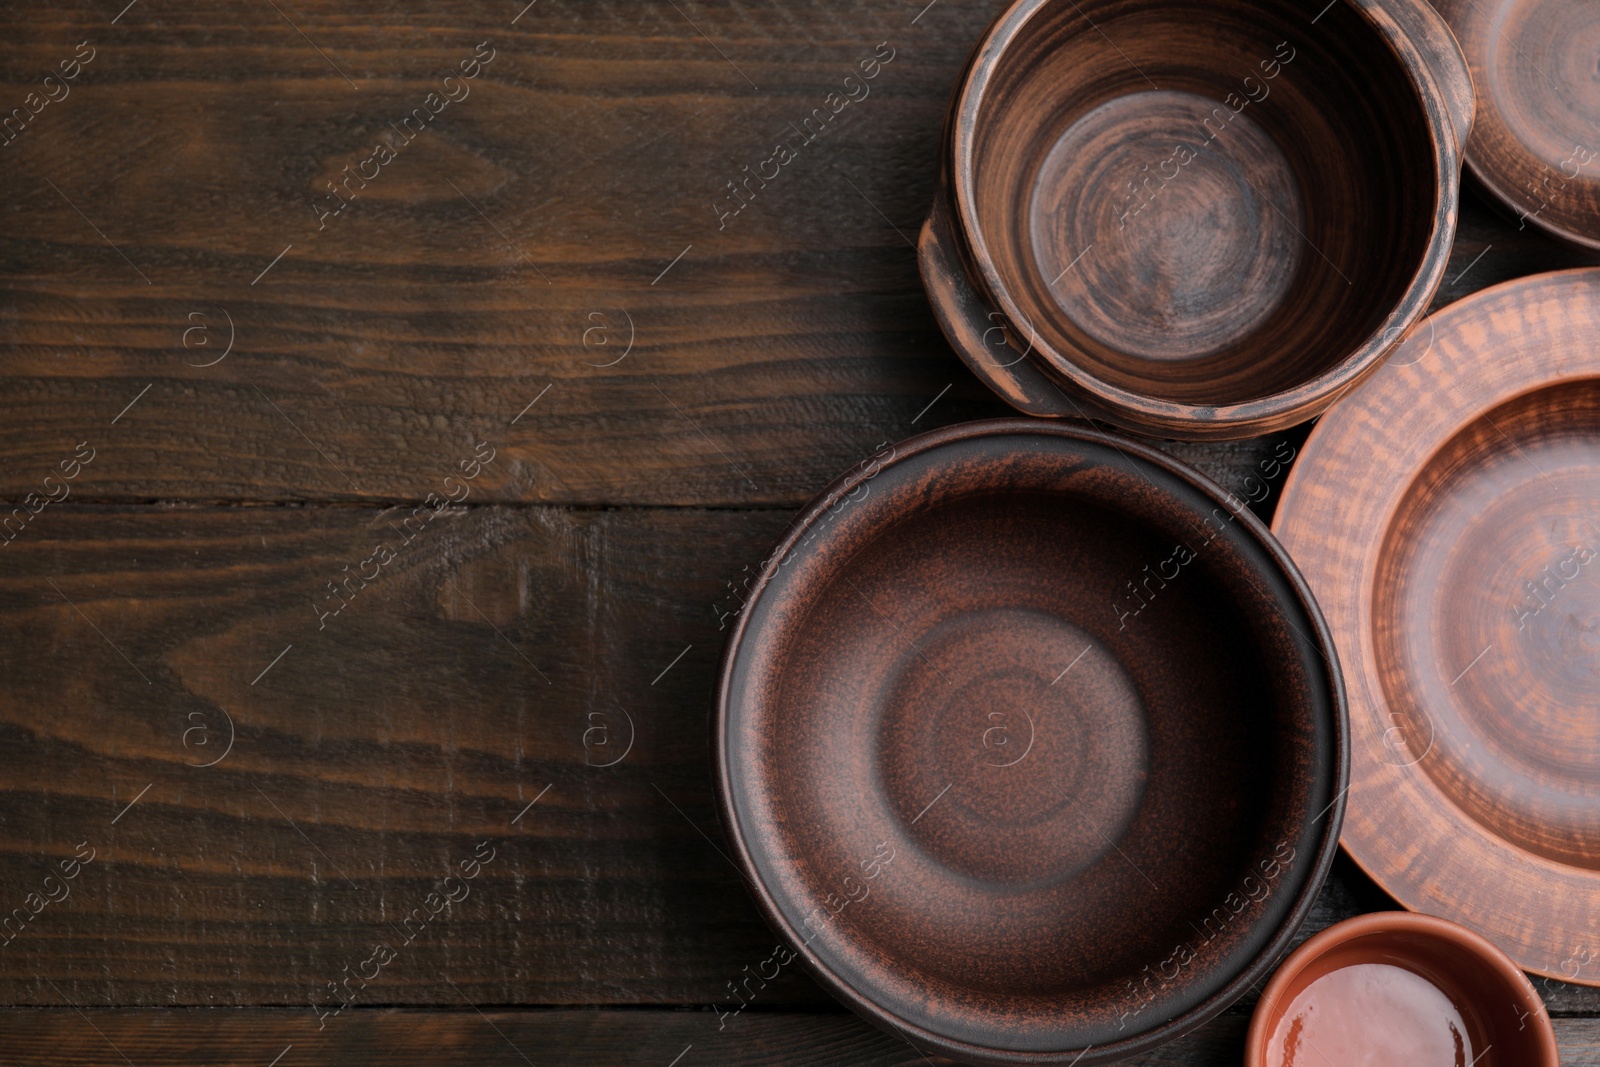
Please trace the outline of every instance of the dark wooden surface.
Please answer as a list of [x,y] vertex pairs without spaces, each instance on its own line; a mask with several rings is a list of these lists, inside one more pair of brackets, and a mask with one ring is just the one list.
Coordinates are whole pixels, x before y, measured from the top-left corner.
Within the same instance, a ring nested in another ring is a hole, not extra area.
[[[396,6],[358,2],[231,5],[145,1],[7,8],[0,40],[0,106],[14,107],[85,39],[96,49],[66,98],[46,105],[0,153],[0,500],[29,517],[0,547],[0,910],[44,905],[0,952],[0,1049],[17,1062],[248,1063],[378,1062],[655,1063],[756,1062],[916,1062],[915,1052],[837,1010],[810,980],[788,970],[719,1031],[731,984],[770,954],[773,940],[724,857],[710,794],[706,722],[721,619],[796,507],[882,442],[952,421],[1004,413],[944,345],[922,295],[911,241],[930,200],[941,117],[958,69],[997,1],[746,3],[637,0]],[[1591,261],[1496,217],[1469,188],[1442,303],[1517,274]],[[496,51],[464,100],[451,104],[319,233],[315,198],[486,39]],[[885,40],[896,50],[871,87],[719,231],[727,189]],[[1600,993],[1543,982],[1569,1063],[1600,1063]],[[1171,447],[1235,491],[1279,440]],[[1237,1056],[1244,1006],[1146,1064],[1227,1063]],[[1392,903],[1342,860],[1311,927]],[[494,852],[460,900],[419,926],[436,886],[487,840]],[[328,984],[371,965],[377,943],[395,955],[339,1016]],[[447,514],[404,522],[431,494],[468,492]],[[495,457],[466,483],[459,467],[483,440]],[[44,879],[90,847],[95,857],[69,883]],[[327,584],[361,572],[339,612]],[[95,457],[61,480],[81,441]]]
[[[130,1063],[267,1065],[282,1054],[281,1063],[379,1063],[401,1067],[449,1062],[498,1067],[557,1064],[575,1067],[658,1067],[698,1065],[907,1067],[951,1061],[925,1058],[899,1038],[876,1031],[847,1013],[751,1014],[727,1022],[719,1031],[717,1016],[708,1012],[647,1010],[626,1012],[591,1010],[508,1011],[491,1008],[478,1012],[466,1007],[458,1011],[411,1011],[388,1009],[365,1012],[319,1032],[295,1013],[266,1009],[222,1012],[191,1009],[75,1011],[69,1008],[19,1011],[6,1023],[7,1063],[22,1067],[71,1063],[91,1067],[126,1067]],[[1246,1014],[1229,1012],[1204,1029],[1129,1063],[1138,1067],[1236,1067],[1249,1020]],[[1600,1057],[1600,1019],[1563,1017],[1553,1020],[1563,1064],[1590,1064]]]

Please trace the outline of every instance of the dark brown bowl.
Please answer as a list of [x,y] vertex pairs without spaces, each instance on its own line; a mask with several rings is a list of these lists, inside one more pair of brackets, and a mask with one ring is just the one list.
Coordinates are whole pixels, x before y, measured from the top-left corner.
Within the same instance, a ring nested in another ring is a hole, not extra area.
[[714,735],[722,815],[737,858],[768,918],[829,989],[863,1015],[929,1051],[976,1063],[1102,1063],[1157,1045],[1213,1016],[1266,974],[1311,906],[1335,850],[1348,760],[1343,692],[1330,637],[1292,562],[1243,504],[1166,455],[1109,434],[1021,419],[954,426],[902,442],[888,459],[840,480],[806,509],[776,548],[730,638],[720,677]]
[[[1463,143],[1471,124],[1474,96],[1464,60],[1442,19],[1420,0],[1017,0],[983,37],[955,99],[948,129],[950,224],[978,296],[998,321],[975,320],[978,335],[996,336],[997,321],[1040,371],[1124,427],[1175,437],[1240,437],[1278,429],[1313,416],[1373,368],[1423,313],[1443,274],[1453,237]],[[966,353],[974,330],[950,337]]]
[[[1245,1067],[1290,1067],[1294,1064],[1389,1062],[1425,1067],[1435,1063],[1471,1064],[1475,1067],[1559,1067],[1560,1060],[1551,1024],[1541,999],[1521,970],[1488,940],[1458,925],[1430,915],[1402,912],[1366,914],[1328,928],[1307,941],[1287,959],[1266,988],[1254,1014],[1246,1043]],[[1358,1017],[1361,1025],[1340,1025],[1339,1015]],[[1296,1045],[1301,1055],[1284,1055],[1286,1042]],[[1382,1056],[1382,1060],[1360,1059],[1360,1052]]]
[[1595,60],[1600,49],[1600,7],[1591,0],[1439,0],[1438,6],[1458,37],[1482,96],[1479,117],[1467,146],[1467,167],[1520,221],[1580,247],[1600,251],[1600,71]]

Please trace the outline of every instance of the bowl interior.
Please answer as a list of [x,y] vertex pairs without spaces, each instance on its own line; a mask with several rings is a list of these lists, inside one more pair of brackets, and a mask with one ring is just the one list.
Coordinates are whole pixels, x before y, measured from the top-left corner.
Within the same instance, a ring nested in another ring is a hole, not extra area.
[[1189,405],[1240,403],[1286,391],[1330,371],[1382,328],[1424,262],[1433,234],[1439,180],[1432,135],[1420,100],[1395,51],[1354,6],[1335,0],[1312,26],[1319,5],[1272,0],[1047,0],[1018,28],[994,61],[971,127],[971,209],[1000,285],[1045,353],[1122,390]]
[[1336,713],[1324,660],[1307,635],[1319,632],[1258,536],[1182,477],[1106,445],[1059,435],[1020,433],[966,438],[902,458],[861,488],[866,494],[815,519],[752,606],[725,688],[727,784],[745,848],[782,919],[837,981],[910,1027],[985,1048],[1046,1051],[1105,1045],[1166,1023],[1222,991],[1275,940],[1316,863],[1337,770]]
[[1248,1062],[1266,1067],[1288,1067],[1294,1063],[1365,1063],[1359,1052],[1381,1049],[1392,1058],[1369,1062],[1403,1062],[1421,1067],[1459,1063],[1482,1067],[1553,1067],[1540,1020],[1531,1018],[1538,1000],[1508,961],[1503,968],[1466,943],[1407,925],[1390,929],[1376,928],[1349,938],[1308,959],[1284,965],[1297,968],[1278,990],[1259,1035],[1253,1030]]
[[1600,8],[1580,0],[1443,0],[1440,6],[1460,38],[1481,95],[1480,112],[1469,144],[1469,161],[1481,179],[1521,217],[1592,248],[1600,247],[1600,160],[1595,133],[1600,117],[1600,82],[1594,57],[1600,50]]
[[1600,869],[1600,737],[1594,729],[1594,709],[1600,706],[1600,518],[1592,517],[1600,491],[1600,381],[1582,378],[1534,390],[1502,404],[1458,431],[1419,471],[1390,521],[1373,579],[1374,652],[1384,695],[1409,762],[1416,763],[1461,810],[1501,839],[1548,859],[1592,870]]

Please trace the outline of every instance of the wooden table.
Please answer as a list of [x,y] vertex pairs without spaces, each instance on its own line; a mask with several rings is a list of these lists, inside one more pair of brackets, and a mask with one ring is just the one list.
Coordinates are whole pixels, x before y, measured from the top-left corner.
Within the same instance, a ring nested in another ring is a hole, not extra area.
[[[10,9],[0,41],[3,111],[0,488],[10,518],[0,539],[2,908],[11,910],[0,955],[0,1059],[17,1064],[504,1064],[917,1063],[921,1055],[843,1012],[806,977],[789,969],[736,1014],[732,989],[775,943],[723,854],[709,777],[707,718],[723,623],[742,581],[800,503],[881,443],[952,421],[1005,414],[944,345],[922,296],[911,243],[930,200],[942,116],[961,62],[1000,0],[550,0],[477,3],[286,0],[73,0]],[[1470,193],[1442,302],[1520,274],[1587,261],[1497,217]],[[1600,1064],[1600,994],[1543,981],[1567,1063]],[[1236,1063],[1246,1003],[1141,1064]],[[1256,459],[1304,430],[1264,441],[1172,448],[1236,491]],[[1393,903],[1342,860],[1308,929]],[[878,73],[835,115],[827,101],[870,58]]]

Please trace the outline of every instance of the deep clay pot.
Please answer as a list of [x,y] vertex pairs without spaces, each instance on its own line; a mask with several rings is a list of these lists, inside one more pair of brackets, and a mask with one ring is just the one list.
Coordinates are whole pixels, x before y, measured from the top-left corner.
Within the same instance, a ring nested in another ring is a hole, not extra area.
[[985,32],[958,87],[947,123],[941,186],[918,246],[925,287],[947,337],[971,368],[1017,409],[1040,416],[1087,415],[1152,435],[1189,439],[1247,437],[1307,420],[1376,368],[1424,312],[1443,275],[1455,230],[1463,147],[1472,124],[1474,93],[1466,62],[1443,20],[1421,0],[1018,0]]
[[1210,1019],[1267,974],[1310,909],[1337,847],[1349,761],[1344,693],[1329,632],[1292,562],[1243,503],[1168,456],[1130,440],[1064,423],[1010,419],[948,427],[904,442],[838,481],[803,511],[761,569],[761,580],[734,626],[720,671],[713,732],[720,811],[734,855],[767,919],[823,984],[854,1010],[924,1050],[979,1064],[1096,1064],[1139,1053]]

